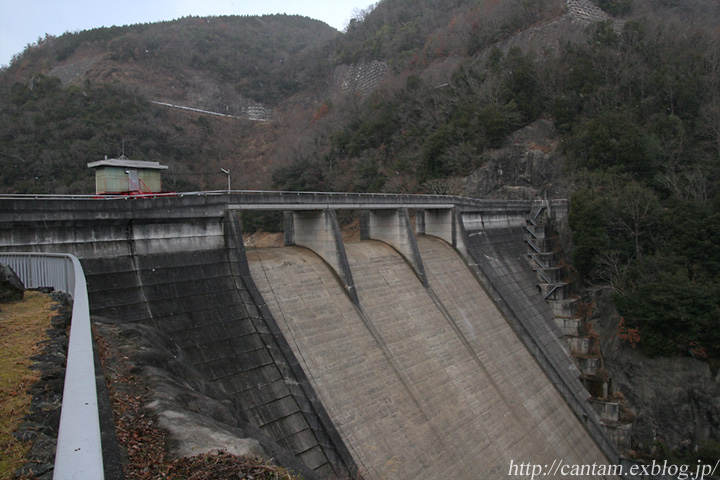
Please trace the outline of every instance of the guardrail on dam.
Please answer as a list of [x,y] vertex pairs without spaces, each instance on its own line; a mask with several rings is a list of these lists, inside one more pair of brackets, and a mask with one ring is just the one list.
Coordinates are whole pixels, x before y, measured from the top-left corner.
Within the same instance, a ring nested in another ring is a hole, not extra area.
[[[574,369],[552,329],[552,315],[533,282],[522,239],[522,227],[532,202],[488,201],[442,196],[402,195],[306,194],[283,192],[212,192],[140,199],[117,198],[0,196],[0,250],[72,253],[80,259],[87,278],[91,315],[154,327],[173,341],[210,385],[216,385],[218,394],[238,407],[240,419],[258,427],[274,445],[292,452],[308,478],[358,473],[367,478],[496,478],[507,473],[512,461],[518,463],[617,463],[619,456],[602,431]],[[250,209],[285,211],[285,247],[274,249],[245,249],[239,211]],[[334,211],[341,209],[359,211],[362,242],[343,243]]]
[[90,315],[84,274],[78,258],[69,254],[0,253],[0,262],[9,265],[22,281],[26,288],[50,287],[58,291],[67,293],[72,297],[73,303],[70,338],[68,342],[67,361],[61,412],[58,430],[53,478],[57,480],[69,480],[80,478],[104,479],[104,472],[101,448],[101,438],[97,397]]

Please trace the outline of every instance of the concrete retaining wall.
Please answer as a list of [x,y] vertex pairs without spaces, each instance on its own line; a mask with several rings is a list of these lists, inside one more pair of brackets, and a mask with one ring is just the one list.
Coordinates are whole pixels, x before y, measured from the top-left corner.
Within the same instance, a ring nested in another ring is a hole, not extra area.
[[371,61],[373,62],[351,65],[344,65],[337,68],[335,72],[336,86],[345,91],[349,91],[354,93],[367,94],[371,92],[376,86],[380,84],[385,77],[388,67],[385,62],[377,61]]

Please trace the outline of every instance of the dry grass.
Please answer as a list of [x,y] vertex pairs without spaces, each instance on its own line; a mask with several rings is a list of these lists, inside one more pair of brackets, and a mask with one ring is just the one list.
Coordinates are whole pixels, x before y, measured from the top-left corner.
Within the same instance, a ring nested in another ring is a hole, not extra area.
[[28,388],[39,379],[39,373],[30,369],[32,362],[31,357],[42,352],[38,343],[46,337],[45,331],[50,327],[50,320],[54,314],[51,308],[54,302],[50,296],[34,291],[26,291],[24,301],[0,304],[0,479],[8,478],[18,468],[26,462],[25,458],[31,443],[17,441],[12,435],[28,412],[32,396],[27,393]]

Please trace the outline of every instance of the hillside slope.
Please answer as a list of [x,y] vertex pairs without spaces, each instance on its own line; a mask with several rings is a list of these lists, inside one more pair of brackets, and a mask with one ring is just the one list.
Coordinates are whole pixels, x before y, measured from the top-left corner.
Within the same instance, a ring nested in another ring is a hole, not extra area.
[[[22,52],[0,76],[0,130],[0,181],[4,191],[47,193],[53,192],[92,193],[92,175],[85,163],[123,153],[132,158],[159,161],[171,166],[166,189],[216,188],[223,183],[219,165],[243,174],[236,179],[242,188],[260,188],[269,185],[268,161],[272,163],[277,128],[256,121],[283,117],[274,110],[294,96],[311,96],[327,88],[328,70],[324,49],[339,33],[324,23],[299,16],[273,15],[258,17],[189,17],[170,22],[98,29],[48,38]],[[154,102],[219,113],[224,116],[170,108]]]
[[[164,177],[165,190],[225,189],[227,178],[220,168],[231,170],[232,188],[440,193],[507,198],[572,197],[566,251],[579,297],[601,292],[598,317],[612,357],[635,350],[644,358],[685,358],[697,363],[717,384],[720,349],[720,51],[720,4],[715,0],[384,0],[352,21],[344,34],[312,19],[288,16],[189,18],[164,23],[100,29],[47,38],[27,49],[0,73],[0,191],[11,193],[93,193],[93,174],[85,165],[106,156],[158,161],[170,167]],[[690,432],[675,424],[663,441],[688,453],[702,440],[720,441],[713,408],[692,413],[702,426]],[[653,450],[653,428],[647,428],[641,443],[646,450]],[[676,417],[656,415],[648,424],[681,423]],[[638,412],[661,410],[635,396]]]

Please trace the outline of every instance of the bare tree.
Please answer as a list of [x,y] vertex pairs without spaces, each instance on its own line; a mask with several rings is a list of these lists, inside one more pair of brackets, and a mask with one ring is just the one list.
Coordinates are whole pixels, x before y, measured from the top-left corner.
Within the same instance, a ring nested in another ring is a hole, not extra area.
[[720,40],[716,40],[709,47],[706,55],[708,67],[708,91],[711,96],[707,103],[701,108],[699,130],[712,141],[716,147],[718,156],[720,159]]
[[628,233],[632,239],[634,247],[634,257],[638,259],[642,258],[643,250],[642,245],[645,238],[660,221],[658,215],[660,204],[656,194],[635,181],[622,188],[616,200],[618,215],[613,216],[613,226]]
[[605,288],[609,288],[614,292],[620,295],[626,295],[634,290],[634,286],[630,281],[628,273],[632,264],[625,259],[617,250],[608,250],[600,253],[596,261],[597,265],[596,284],[593,289],[598,290]]
[[439,195],[463,195],[466,193],[465,184],[465,179],[462,177],[452,177],[448,178],[440,178],[428,180],[421,185],[428,190],[428,193]]

